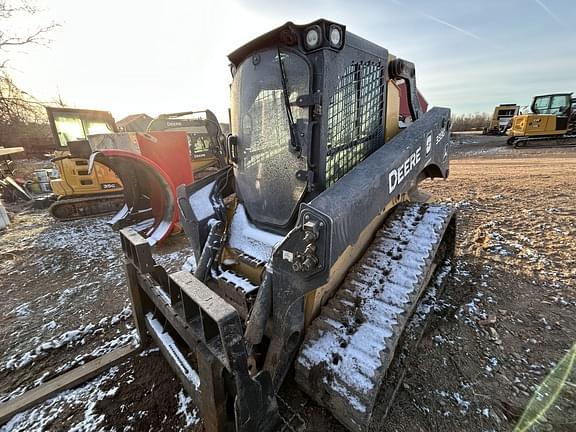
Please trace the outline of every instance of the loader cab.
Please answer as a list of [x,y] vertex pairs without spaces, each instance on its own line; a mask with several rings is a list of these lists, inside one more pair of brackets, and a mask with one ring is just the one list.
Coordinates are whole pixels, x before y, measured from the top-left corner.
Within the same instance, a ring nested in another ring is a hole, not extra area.
[[420,112],[414,81],[413,64],[391,57],[387,50],[346,31],[345,26],[324,20],[319,20],[307,25],[296,25],[290,22],[250,42],[229,55],[233,79],[231,87],[231,134],[227,148],[234,170],[237,194],[251,221],[262,227],[285,233],[293,225],[299,204],[310,200],[335,183],[398,132],[399,92],[396,80],[404,78],[413,119],[417,119]]
[[215,115],[209,110],[193,111],[161,114],[156,118],[151,121],[147,128],[147,132],[154,131],[183,131],[187,133],[189,144],[189,150],[195,178],[201,178],[210,173],[212,169],[223,168],[226,164],[224,159],[223,150],[226,139],[219,122]]

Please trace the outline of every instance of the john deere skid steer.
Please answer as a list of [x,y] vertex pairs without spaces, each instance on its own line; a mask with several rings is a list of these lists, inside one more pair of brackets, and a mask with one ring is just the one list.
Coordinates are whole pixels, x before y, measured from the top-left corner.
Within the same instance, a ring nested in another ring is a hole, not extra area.
[[[128,227],[121,232],[128,282],[136,323],[143,342],[154,341],[200,409],[206,431],[274,431],[280,421],[277,393],[292,367],[298,386],[352,431],[367,430],[386,414],[401,382],[408,361],[416,349],[453,254],[455,230],[454,211],[441,205],[414,201],[420,180],[448,176],[449,108],[434,108],[423,114],[418,104],[414,64],[391,55],[387,50],[347,31],[345,26],[321,19],[305,26],[288,23],[252,41],[230,54],[233,79],[231,90],[231,132],[227,142],[227,157],[233,166],[177,190],[181,221],[194,249],[195,270],[169,274],[155,262],[148,242]],[[405,81],[413,123],[400,132],[398,126],[399,84]]]
[[195,180],[201,178],[226,165],[224,158],[223,151],[225,145],[226,139],[218,120],[212,111],[208,110],[194,111],[162,114],[152,120],[148,126],[147,131],[183,131],[187,132],[190,145],[190,157]]

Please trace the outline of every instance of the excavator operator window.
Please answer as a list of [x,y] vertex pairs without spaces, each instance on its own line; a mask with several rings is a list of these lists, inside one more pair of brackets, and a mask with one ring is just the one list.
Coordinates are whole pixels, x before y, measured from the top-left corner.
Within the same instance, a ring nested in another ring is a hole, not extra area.
[[562,95],[558,96],[553,96],[551,101],[550,110],[549,114],[561,114],[565,113],[565,112],[570,105],[570,101],[568,97],[565,95]]
[[570,105],[570,95],[552,95],[550,96],[544,96],[536,98],[533,106],[534,108],[534,113],[539,114],[564,114],[569,109]]
[[82,123],[82,121],[80,118],[67,115],[59,115],[55,116],[54,120],[58,133],[58,137],[60,146],[65,147],[67,146],[69,141],[74,141],[79,140],[87,138],[86,137]]
[[66,147],[70,141],[86,140],[89,135],[114,132],[114,130],[109,123],[103,120],[91,119],[87,119],[85,115],[74,113],[63,113],[54,115],[54,122],[58,135],[60,147]]

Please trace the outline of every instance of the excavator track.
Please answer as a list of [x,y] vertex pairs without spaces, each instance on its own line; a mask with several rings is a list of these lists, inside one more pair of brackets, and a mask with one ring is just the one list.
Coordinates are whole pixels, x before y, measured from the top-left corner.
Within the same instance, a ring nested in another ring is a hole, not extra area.
[[352,431],[369,431],[372,418],[385,416],[403,379],[407,359],[417,348],[433,308],[435,297],[443,285],[441,277],[449,272],[450,266],[445,264],[453,253],[455,237],[454,211],[446,206],[418,203],[411,203],[398,206],[378,231],[373,241],[361,259],[351,268],[342,284],[310,326],[295,364],[295,379],[299,386],[318,403],[328,408],[337,419]]
[[124,194],[104,194],[106,195],[91,196],[76,198],[67,198],[61,199],[55,202],[50,206],[49,211],[54,218],[61,221],[65,221],[100,216],[115,213],[119,211],[124,204]]
[[550,137],[544,138],[533,138],[519,139],[513,143],[514,148],[542,148],[565,147],[572,147],[576,146],[576,135],[572,135],[559,138]]

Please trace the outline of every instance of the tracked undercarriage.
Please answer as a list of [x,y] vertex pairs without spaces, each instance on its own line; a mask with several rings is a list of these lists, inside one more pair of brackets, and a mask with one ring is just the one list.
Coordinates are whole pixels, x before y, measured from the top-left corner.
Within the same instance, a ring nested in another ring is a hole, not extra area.
[[571,134],[558,137],[512,137],[508,139],[508,144],[512,144],[514,148],[543,148],[566,147],[571,147],[576,146],[576,133],[571,133]]
[[[367,430],[383,381],[392,374],[402,375],[403,371],[396,368],[391,372],[390,367],[396,355],[401,355],[400,342],[415,311],[429,288],[435,288],[430,282],[439,265],[450,259],[454,241],[453,211],[443,206],[422,204],[409,204],[399,206],[378,231],[375,238],[361,259],[355,264],[334,296],[322,309],[320,315],[310,326],[295,365],[295,377],[297,382],[314,400],[328,408],[334,416],[351,430]],[[379,401],[381,409],[390,405],[401,381],[397,379],[392,382],[386,382],[381,390],[388,395]],[[422,321],[427,317],[417,315],[413,324],[423,330],[424,325],[417,325],[416,321]],[[419,339],[418,330],[407,339]],[[405,351],[402,355],[412,354]]]
[[50,213],[55,219],[63,221],[114,214],[120,210],[124,204],[124,197],[122,193],[119,194],[100,194],[96,196],[89,196],[59,199],[51,205],[49,209]]

